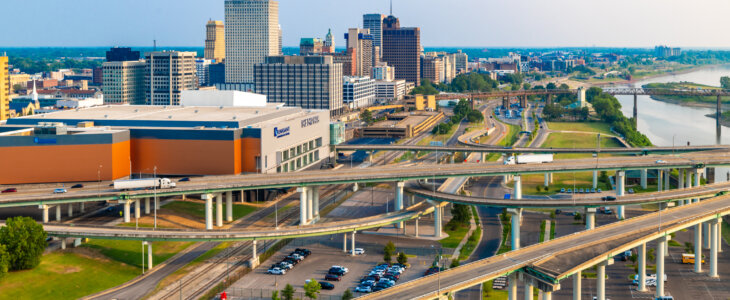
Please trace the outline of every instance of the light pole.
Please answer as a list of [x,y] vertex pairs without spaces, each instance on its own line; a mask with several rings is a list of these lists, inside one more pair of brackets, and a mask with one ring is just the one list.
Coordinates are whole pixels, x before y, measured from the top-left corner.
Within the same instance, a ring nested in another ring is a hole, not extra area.
[[279,228],[278,223],[278,201],[275,200],[275,227],[278,231]]

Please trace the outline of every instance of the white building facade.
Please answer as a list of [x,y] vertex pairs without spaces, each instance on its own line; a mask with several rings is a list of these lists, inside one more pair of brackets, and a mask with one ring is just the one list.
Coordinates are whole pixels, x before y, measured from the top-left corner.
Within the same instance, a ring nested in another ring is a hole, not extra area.
[[375,101],[375,80],[368,77],[355,77],[345,76],[343,79],[343,101],[349,108],[353,110],[373,105]]
[[225,0],[225,34],[226,56],[225,73],[226,83],[253,83],[254,79],[253,70],[255,64],[264,62],[265,57],[281,54],[280,40],[279,9],[278,1],[268,0]]

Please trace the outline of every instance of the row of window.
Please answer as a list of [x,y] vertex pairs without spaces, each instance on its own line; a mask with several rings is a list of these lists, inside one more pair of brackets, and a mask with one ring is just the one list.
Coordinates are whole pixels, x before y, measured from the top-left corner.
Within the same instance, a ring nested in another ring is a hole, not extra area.
[[291,148],[282,152],[282,162],[292,159],[302,154],[305,154],[310,151],[315,150],[322,146],[323,141],[321,137],[314,140],[312,140]]

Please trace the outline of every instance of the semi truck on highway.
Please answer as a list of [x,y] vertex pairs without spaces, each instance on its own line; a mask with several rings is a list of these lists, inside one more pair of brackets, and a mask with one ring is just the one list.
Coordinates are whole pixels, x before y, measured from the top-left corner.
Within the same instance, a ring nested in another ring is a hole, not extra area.
[[113,185],[114,189],[123,190],[137,189],[158,188],[162,189],[173,188],[177,185],[168,178],[148,178],[146,179],[120,180],[114,181]]
[[516,163],[519,164],[540,163],[545,163],[552,162],[553,160],[553,154],[528,154],[524,155],[520,155],[516,156]]

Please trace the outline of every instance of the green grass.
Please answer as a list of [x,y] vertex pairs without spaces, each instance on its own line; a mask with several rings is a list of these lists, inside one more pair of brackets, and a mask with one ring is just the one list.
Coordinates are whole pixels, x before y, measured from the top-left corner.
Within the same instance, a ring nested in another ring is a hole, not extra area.
[[546,226],[546,224],[547,220],[543,220],[541,223],[540,227],[539,236],[539,243],[545,242],[544,241],[544,234]]
[[[553,184],[550,185],[547,191],[543,188],[544,182],[544,175],[540,174],[522,175],[521,177],[523,190],[523,194],[536,195],[551,195],[559,193],[562,188],[568,189],[579,188],[591,188],[592,184],[593,172],[576,172],[574,173],[553,173]],[[598,188],[601,188],[604,192],[610,190],[610,185],[599,181]],[[515,183],[511,182],[507,185],[513,187]],[[538,186],[541,187],[540,191],[536,191]],[[609,177],[614,174],[608,173]]]
[[[142,268],[142,243],[138,241],[114,240],[108,240],[92,239],[82,245],[82,247],[86,247],[100,251],[101,254],[115,261],[121,262],[137,268]],[[153,264],[158,264],[173,256],[194,243],[190,242],[153,242],[152,246],[153,250]],[[145,260],[146,256],[147,247],[145,245]],[[145,261],[145,267],[147,262]]]
[[678,242],[674,240],[670,240],[668,243],[668,246],[673,247],[684,247],[683,245]]
[[511,217],[509,217],[505,220],[503,220],[501,214],[500,216],[500,222],[502,222],[502,229],[503,227],[502,236],[502,240],[499,248],[496,254],[498,255],[504,253],[511,251],[511,247],[507,245],[507,242],[510,237],[511,229],[511,220],[510,222]]
[[[597,140],[597,133],[550,133],[550,134],[543,144],[541,148],[596,148]],[[620,143],[613,138],[603,137],[601,139],[601,148],[616,147],[623,147]],[[554,156],[557,159],[565,159],[588,158],[593,156],[590,154],[559,154]],[[608,154],[602,154],[598,158],[609,156]]]
[[724,221],[721,223],[722,229],[721,234],[722,238],[725,242],[726,243],[730,244],[730,224],[727,224],[729,223]]
[[598,133],[614,135],[610,130],[610,125],[606,123],[600,122],[548,122],[548,127],[550,130],[561,131],[578,131]]
[[95,259],[69,252],[55,252],[43,256],[40,265],[32,270],[13,272],[6,275],[0,282],[0,299],[77,299],[119,285],[132,279],[141,273],[139,269],[117,262],[105,260]]
[[552,220],[551,222],[550,239],[555,239],[556,229],[556,221]]
[[[205,204],[200,202],[179,201],[175,201],[162,206],[162,208],[167,209],[180,214],[188,215],[192,217],[201,219],[205,217]],[[252,212],[253,212],[258,208],[253,206],[239,203],[234,203],[233,208],[233,216],[234,220],[239,219],[247,215]],[[215,215],[215,209],[216,205],[214,203],[213,208],[213,215]],[[225,204],[224,209],[225,211]]]
[[434,135],[432,134],[428,136],[424,137],[424,138],[417,142],[417,145],[424,146],[429,145],[433,141],[441,142],[445,143],[448,139],[450,139],[457,130],[459,128],[459,124],[454,124],[451,128],[446,134],[438,134]]
[[507,128],[507,132],[503,139],[498,143],[496,144],[498,145],[507,147],[511,146],[515,144],[519,138],[519,134],[521,130],[522,129],[518,126],[510,124],[505,124]]
[[476,248],[480,241],[482,231],[481,224],[478,220],[479,220],[475,205],[471,207],[472,212],[472,216],[477,223],[477,227],[470,237],[468,238],[467,242],[462,249],[460,253],[459,260],[466,260]]
[[439,241],[443,248],[449,248],[453,249],[457,247],[461,241],[468,232],[469,228],[469,225],[458,225],[454,231],[452,227],[447,224],[443,230],[450,236]]

